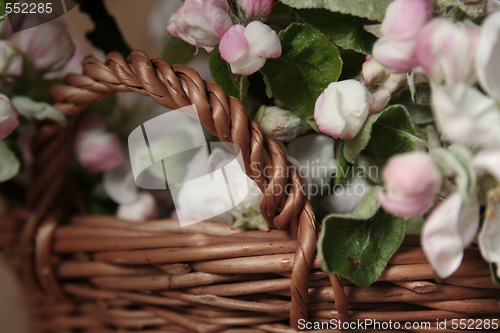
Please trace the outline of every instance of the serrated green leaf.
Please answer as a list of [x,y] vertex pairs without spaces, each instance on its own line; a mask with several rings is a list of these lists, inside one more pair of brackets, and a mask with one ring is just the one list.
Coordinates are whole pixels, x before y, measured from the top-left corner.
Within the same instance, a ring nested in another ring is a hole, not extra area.
[[17,109],[21,115],[29,120],[33,119],[42,120],[50,119],[62,125],[66,125],[66,117],[57,110],[51,105],[47,103],[43,102],[34,102],[31,98],[23,96],[15,96],[11,99],[13,104]]
[[280,0],[285,4],[291,7],[299,9],[310,8],[322,8],[327,9],[333,12],[339,12],[345,14],[368,18],[372,20],[382,21],[385,15],[386,8],[392,0],[348,0],[350,1],[342,0]]
[[12,178],[18,174],[21,165],[20,162],[15,155],[9,148],[6,143],[2,140],[0,140],[0,182],[6,181]]
[[297,9],[296,12],[305,22],[318,29],[332,39],[335,44],[345,49],[352,49],[358,52],[366,54],[371,53],[373,44],[377,39],[374,35],[365,30],[363,26],[373,23],[367,19],[345,14],[331,12],[321,9]]
[[216,83],[223,89],[225,93],[234,97],[239,98],[240,96],[240,87],[239,82],[235,81],[236,77],[231,71],[229,65],[221,56],[219,52],[214,51],[210,55],[209,64],[212,75]]
[[[193,60],[196,56],[196,46],[191,45],[179,38],[168,35],[166,32],[163,38],[160,51],[159,58],[166,60],[170,64],[186,64]],[[198,54],[206,52],[200,49]]]
[[318,30],[307,24],[293,24],[279,34],[282,46],[282,55],[275,59],[268,59],[266,64],[261,70],[270,85],[273,95],[299,115],[302,119],[306,120],[313,115],[316,100],[328,85],[338,79],[342,66],[342,61],[338,50],[332,43],[329,38]]
[[380,113],[380,115],[372,126],[370,139],[365,149],[366,153],[383,164],[392,156],[396,154],[400,154],[413,151],[420,146],[427,146],[428,142],[418,136],[415,128],[410,116],[405,108],[399,105],[389,107]]
[[[385,268],[388,261],[401,245],[405,232],[405,220],[391,215],[380,209],[373,214],[374,205],[366,210],[372,214],[367,218],[361,216],[370,214],[359,214],[354,213],[345,215],[329,215],[323,221],[323,227],[318,244],[318,254],[322,262],[322,269],[329,274],[338,274],[361,286],[368,287],[378,279]],[[366,195],[356,210],[363,205],[363,201],[373,202],[373,197]],[[379,189],[369,191],[370,195],[376,194]]]

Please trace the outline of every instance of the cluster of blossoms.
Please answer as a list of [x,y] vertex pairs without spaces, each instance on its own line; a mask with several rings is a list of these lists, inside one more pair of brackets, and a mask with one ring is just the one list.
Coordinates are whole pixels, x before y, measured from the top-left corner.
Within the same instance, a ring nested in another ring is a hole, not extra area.
[[202,47],[208,52],[212,52],[218,44],[221,57],[229,63],[234,74],[251,75],[264,66],[267,58],[275,58],[281,56],[281,46],[279,38],[275,31],[261,21],[270,14],[275,4],[275,0],[237,0],[236,4],[241,15],[237,15],[231,11],[227,0],[186,0],[182,6],[172,16],[167,27],[167,33],[182,39],[188,43],[198,47]]
[[[479,27],[470,22],[456,22],[447,18],[433,18],[433,8],[428,0],[397,0],[388,7],[382,26],[383,37],[375,43],[373,51],[374,57],[390,73],[422,72],[429,78],[431,86],[431,104],[436,126],[442,135],[442,139],[465,152],[477,151],[475,155],[470,152],[469,167],[472,171],[471,182],[476,185],[472,200],[453,186],[444,186],[444,178],[451,175],[434,159],[435,149],[429,147],[429,153],[417,152],[393,156],[386,164],[382,175],[387,191],[379,194],[379,199],[383,208],[390,213],[408,218],[421,216],[431,208],[438,195],[445,197],[444,201],[434,207],[427,218],[422,231],[422,245],[429,260],[441,278],[449,277],[459,266],[463,257],[463,249],[471,244],[477,234],[480,222],[480,204],[487,207],[482,229],[479,233],[478,244],[484,258],[489,262],[500,264],[500,255],[498,251],[500,219],[496,213],[499,204],[500,164],[499,138],[500,128],[500,110],[497,105],[500,100],[499,80],[500,74],[500,58],[497,51],[500,44],[500,12],[491,13]],[[480,180],[486,176],[496,178],[485,187]],[[480,84],[481,90],[477,89],[476,82]]]

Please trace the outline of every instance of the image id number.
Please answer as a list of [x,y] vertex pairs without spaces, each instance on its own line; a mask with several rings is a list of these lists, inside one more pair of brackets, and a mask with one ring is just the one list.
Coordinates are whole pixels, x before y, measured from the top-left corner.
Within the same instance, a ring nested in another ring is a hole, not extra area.
[[498,319],[453,319],[452,322],[452,329],[474,329],[478,330],[485,329],[498,329],[499,327]]
[[15,13],[33,14],[38,13],[52,13],[52,3],[17,3],[11,4],[13,3],[7,3],[6,6],[6,14]]

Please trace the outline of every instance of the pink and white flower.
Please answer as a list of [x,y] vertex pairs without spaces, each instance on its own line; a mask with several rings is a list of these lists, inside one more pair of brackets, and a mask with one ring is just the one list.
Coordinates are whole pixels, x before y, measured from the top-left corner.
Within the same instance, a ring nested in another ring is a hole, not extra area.
[[250,21],[258,20],[269,15],[273,9],[275,4],[275,0],[237,0],[237,1],[246,17]]
[[20,123],[18,119],[19,118],[19,114],[17,110],[6,95],[0,94],[0,139],[3,139],[10,135],[18,126]]
[[76,135],[75,146],[76,155],[80,163],[86,168],[94,172],[99,172],[117,168],[123,164],[124,158],[121,148],[119,139],[116,134],[110,133],[106,130],[105,124],[102,118],[97,115],[91,115],[81,121]]
[[23,68],[23,58],[10,44],[3,40],[0,40],[0,77],[5,75],[10,76],[18,76],[22,74]]
[[159,217],[159,210],[155,199],[151,193],[147,192],[142,192],[137,195],[136,200],[128,204],[124,204],[120,205],[117,211],[117,217],[121,219],[137,222],[143,222],[156,219]]
[[65,25],[58,21],[52,21],[41,26],[26,30],[20,32],[19,39],[19,49],[24,55],[37,69],[45,71],[55,71],[63,68],[73,55],[75,47],[68,31]]
[[373,55],[382,66],[386,67],[388,72],[393,73],[407,73],[419,65],[416,56],[416,46],[418,34],[426,23],[432,19],[432,4],[427,0],[396,0],[387,7],[386,14],[381,27],[384,36],[379,39],[374,45],[373,50]]
[[230,64],[231,70],[234,74],[246,75],[250,75],[254,73],[264,66],[267,58],[278,58],[281,54],[281,44],[277,33],[268,26],[259,21],[253,21],[245,27],[241,25],[233,25],[224,35],[221,40],[219,47],[221,53],[221,57]]
[[373,101],[373,97],[363,84],[358,81],[352,80],[339,81],[331,83],[318,98],[315,105],[314,118],[321,132],[337,139],[351,139],[357,135],[366,120],[368,116],[370,103]]
[[211,52],[220,41],[222,36],[233,24],[228,13],[229,7],[227,0],[186,0],[182,6],[174,13],[169,22],[166,30],[168,34],[182,39],[188,43],[197,47],[203,47],[207,52]]
[[421,216],[424,212],[428,210],[433,203],[441,187],[442,181],[442,176],[437,166],[433,160],[428,154],[421,152],[406,153],[408,154],[395,155],[389,159],[382,172],[382,177],[386,186],[386,192],[379,192],[379,200],[383,209],[392,214],[408,218]]
[[464,25],[460,26],[447,19],[441,18],[436,18],[424,27],[418,36],[417,43],[416,56],[420,64],[434,82],[440,83],[444,81],[448,84],[453,84],[462,82],[473,83],[475,82],[474,62],[477,45],[480,34],[480,29],[475,27]]
[[500,45],[500,10],[488,16],[482,24],[481,33],[477,47],[476,59],[475,63],[477,78],[484,91],[497,100],[500,101],[500,52],[498,52]]

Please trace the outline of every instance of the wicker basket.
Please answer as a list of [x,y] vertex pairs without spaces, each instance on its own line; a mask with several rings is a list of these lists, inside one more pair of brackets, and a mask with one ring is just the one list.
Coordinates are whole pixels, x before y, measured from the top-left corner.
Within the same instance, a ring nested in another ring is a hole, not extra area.
[[[216,83],[201,80],[197,72],[187,66],[171,65],[160,59],[150,60],[144,52],[134,51],[127,60],[116,53],[111,53],[104,64],[93,58],[83,61],[84,75],[67,75],[67,86],[56,86],[51,89],[54,106],[69,119],[65,128],[53,123],[42,123],[33,142],[35,158],[32,168],[33,180],[28,190],[25,208],[13,210],[0,219],[0,240],[12,264],[19,272],[23,282],[35,332],[295,332],[309,321],[323,326],[316,332],[339,331],[339,322],[379,322],[377,326],[368,329],[354,325],[352,332],[383,332],[401,325],[398,331],[415,332],[455,332],[452,319],[475,318],[473,328],[491,328],[480,318],[497,319],[500,313],[500,287],[492,284],[488,264],[483,261],[477,248],[467,248],[462,265],[453,276],[443,281],[438,281],[419,244],[418,238],[408,236],[377,282],[369,288],[359,287],[337,276],[328,276],[320,270],[320,261],[315,256],[319,227],[310,204],[300,193],[301,180],[295,171],[288,180],[279,172],[266,179],[251,172],[250,163],[277,168],[288,164],[283,148],[262,132],[237,99],[227,96]],[[92,103],[111,97],[116,91],[135,92],[150,97],[171,110],[195,103],[203,126],[223,142],[233,142],[240,147],[248,175],[255,180],[265,195],[261,205],[263,215],[273,231],[248,231],[210,222],[201,222],[181,229],[178,221],[166,220],[139,223],[126,222],[111,216],[85,215],[85,204],[75,187],[64,174],[63,167],[71,151],[73,135],[78,114]],[[293,186],[290,194],[273,194],[273,184]],[[337,330],[331,324],[328,331],[323,323],[337,323]],[[423,328],[420,322],[429,322],[430,326]]]

